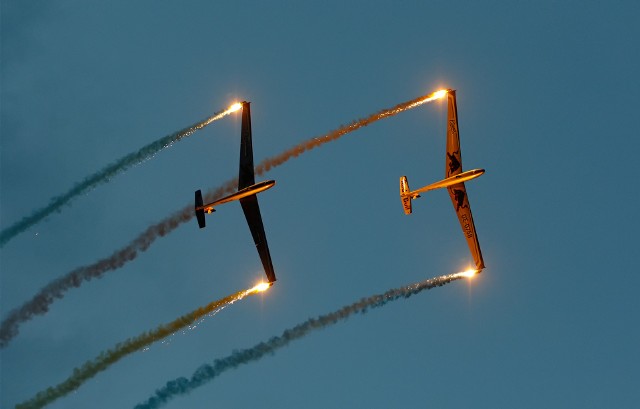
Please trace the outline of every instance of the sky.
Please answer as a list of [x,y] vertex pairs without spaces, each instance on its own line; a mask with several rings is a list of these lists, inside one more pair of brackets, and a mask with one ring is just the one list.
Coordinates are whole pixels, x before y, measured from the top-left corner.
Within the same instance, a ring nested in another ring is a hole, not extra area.
[[[167,404],[167,408],[483,407],[636,408],[640,399],[640,303],[636,256],[640,191],[636,178],[640,57],[637,1],[500,2],[291,2],[3,1],[1,7],[0,224],[3,230],[100,169],[147,144],[200,121],[240,100],[251,101],[255,163],[360,118],[442,88],[456,88],[463,169],[486,168],[485,175],[466,184],[486,267],[482,275],[423,292],[309,334],[261,360],[244,365]],[[268,292],[245,298],[188,329],[119,361],[49,408],[135,407],[172,379],[191,376],[201,365],[267,340],[298,324],[371,295],[467,268],[472,260],[446,191],[424,193],[406,217],[399,199],[399,176],[406,175],[413,189],[444,178],[446,102],[432,102],[375,123],[302,155],[255,179],[276,179],[276,187],[260,194],[261,212],[278,281]],[[211,302],[253,286],[265,276],[238,202],[221,206],[201,231],[193,218],[121,267],[70,291],[46,313],[23,324],[8,346],[0,350],[0,406],[10,408],[65,380],[74,369],[114,345]],[[0,248],[0,316],[4,319],[51,281],[119,250],[152,224],[193,203],[193,191],[214,189],[237,175],[241,115],[232,113],[81,196]]]

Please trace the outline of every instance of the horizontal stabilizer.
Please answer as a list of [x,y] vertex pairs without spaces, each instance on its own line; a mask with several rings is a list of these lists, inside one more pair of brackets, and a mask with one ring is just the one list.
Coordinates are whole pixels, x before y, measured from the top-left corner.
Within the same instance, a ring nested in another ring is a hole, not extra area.
[[407,215],[412,213],[412,198],[410,194],[410,190],[406,176],[402,176],[400,179],[400,196],[404,212]]
[[203,206],[203,199],[202,197],[201,190],[197,190],[195,193],[195,213],[199,227],[202,228],[206,227],[205,216]]

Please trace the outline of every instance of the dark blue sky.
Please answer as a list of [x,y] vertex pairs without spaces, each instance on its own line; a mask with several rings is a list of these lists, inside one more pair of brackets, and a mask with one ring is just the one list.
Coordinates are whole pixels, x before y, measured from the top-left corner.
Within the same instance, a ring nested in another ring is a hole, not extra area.
[[[457,88],[463,168],[486,168],[486,175],[466,184],[487,269],[473,282],[460,281],[359,316],[307,337],[271,356],[226,374],[168,406],[177,408],[234,407],[299,408],[352,407],[633,408],[639,402],[640,282],[636,269],[639,188],[636,180],[640,57],[639,7],[636,2],[435,3],[413,2],[154,2],[8,1],[1,2],[1,226],[5,228],[95,171],[146,144],[203,119],[239,99],[252,101],[255,162],[371,113],[442,88]],[[198,366],[266,339],[310,317],[332,311],[363,296],[464,269],[471,259],[447,193],[430,192],[414,203],[414,215],[404,216],[398,194],[398,177],[405,174],[414,188],[444,176],[446,105],[438,101],[379,122],[286,163],[257,180],[276,179],[277,185],[259,197],[278,282],[268,293],[234,304],[192,330],[122,360],[51,408],[132,407],[172,378],[191,375]],[[201,232],[193,220],[159,241],[129,265],[70,292],[45,315],[28,322],[1,355],[0,406],[8,408],[65,379],[74,368],[118,342],[255,283],[263,273],[238,203],[221,206]],[[236,175],[240,122],[238,115],[218,121],[84,196],[1,248],[1,318],[52,280],[114,252],[152,224],[192,202],[194,189],[212,189]]]

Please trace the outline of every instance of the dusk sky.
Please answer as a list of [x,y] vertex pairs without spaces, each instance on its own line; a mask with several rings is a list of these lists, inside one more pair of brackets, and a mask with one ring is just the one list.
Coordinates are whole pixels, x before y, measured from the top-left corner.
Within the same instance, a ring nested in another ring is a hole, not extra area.
[[[202,121],[237,101],[250,100],[255,164],[301,143],[387,108],[443,88],[456,89],[463,169],[484,168],[485,175],[466,184],[486,269],[472,280],[459,280],[348,318],[305,336],[263,358],[224,373],[186,395],[176,396],[166,408],[637,408],[640,397],[640,279],[637,266],[640,190],[638,180],[640,69],[640,3],[629,1],[450,2],[114,1],[106,2],[1,0],[0,227],[3,231],[108,165],[154,141]],[[133,408],[174,378],[190,377],[202,365],[267,340],[300,323],[375,294],[468,268],[473,261],[446,190],[429,191],[413,203],[413,215],[405,216],[399,196],[399,176],[406,175],[413,189],[445,178],[446,109],[446,98],[383,119],[292,159],[255,180],[276,179],[276,186],[258,197],[278,282],[265,293],[248,297],[146,349],[127,356],[48,408]],[[0,351],[0,406],[8,409],[65,380],[75,368],[122,341],[258,283],[265,275],[240,206],[236,201],[219,207],[201,231],[194,219],[180,225],[123,266],[65,292],[46,313],[20,324],[19,333]],[[236,112],[209,125],[83,194],[0,247],[0,317],[3,321],[49,283],[124,248],[150,226],[193,204],[194,190],[212,191],[237,176],[241,115]]]

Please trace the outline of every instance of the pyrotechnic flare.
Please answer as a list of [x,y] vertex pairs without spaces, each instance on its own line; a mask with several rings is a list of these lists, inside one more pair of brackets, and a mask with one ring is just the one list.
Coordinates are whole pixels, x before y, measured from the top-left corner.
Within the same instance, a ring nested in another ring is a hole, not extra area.
[[16,409],[40,408],[79,388],[82,384],[124,357],[172,334],[192,324],[209,313],[215,313],[229,305],[250,295],[265,291],[271,286],[267,283],[261,283],[252,288],[241,291],[219,300],[211,303],[192,312],[182,316],[167,324],[161,325],[154,330],[146,332],[117,344],[114,348],[104,351],[95,359],[87,362],[73,370],[73,374],[63,382],[54,387],[50,387],[40,392],[30,400],[16,406]]
[[468,278],[473,278],[476,274],[480,273],[481,270],[473,269],[469,269],[467,270],[456,274],[458,274]]
[[[179,210],[163,220],[149,227],[130,243],[113,254],[90,265],[77,268],[66,275],[50,283],[42,289],[35,296],[20,307],[11,311],[0,327],[0,348],[6,347],[11,339],[17,335],[19,325],[29,320],[35,316],[45,314],[54,300],[63,298],[65,292],[74,287],[79,287],[85,281],[102,277],[106,272],[115,270],[137,257],[140,252],[145,252],[157,238],[167,235],[179,226],[193,218],[193,203]],[[305,152],[337,139],[349,133],[366,126],[381,119],[390,117],[446,95],[446,89],[405,102],[358,120],[329,132],[319,137],[314,137],[295,146],[274,157],[266,159],[255,167],[255,175],[259,176],[297,156]],[[212,202],[237,190],[238,179],[231,179],[212,191],[207,192],[204,198],[205,202]]]
[[141,148],[136,152],[131,153],[81,181],[74,186],[67,192],[59,196],[52,198],[47,206],[36,211],[0,232],[0,248],[14,237],[38,223],[46,217],[59,210],[78,196],[83,194],[101,184],[108,182],[111,178],[133,166],[138,164],[151,157],[160,151],[214,122],[240,109],[240,104],[236,103],[204,120],[175,133],[166,136]]
[[256,361],[286,346],[291,342],[305,336],[311,332],[337,323],[356,313],[365,313],[368,309],[381,307],[392,301],[412,296],[426,290],[445,285],[453,281],[466,277],[465,272],[442,276],[411,285],[387,291],[386,293],[369,297],[331,313],[310,319],[292,328],[286,330],[280,335],[258,344],[251,348],[235,351],[226,357],[217,359],[211,364],[205,364],[196,370],[189,380],[183,376],[169,382],[144,403],[136,405],[134,409],[153,409],[161,407],[170,400],[177,396],[186,394],[212,380],[228,370],[234,369],[241,365]]

